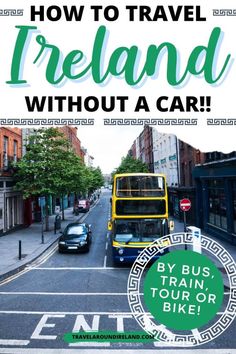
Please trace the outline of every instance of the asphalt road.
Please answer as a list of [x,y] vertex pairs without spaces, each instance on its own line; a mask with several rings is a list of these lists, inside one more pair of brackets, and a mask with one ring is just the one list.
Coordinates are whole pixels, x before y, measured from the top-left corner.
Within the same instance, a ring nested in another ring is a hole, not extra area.
[[[82,343],[68,344],[64,342],[63,335],[67,332],[83,330],[88,331],[140,331],[141,329],[131,314],[127,298],[127,281],[130,269],[129,267],[118,267],[114,268],[112,263],[110,242],[107,230],[107,222],[110,210],[110,192],[106,191],[101,194],[99,202],[84,216],[86,222],[92,225],[93,241],[89,253],[79,254],[59,254],[57,248],[45,255],[35,263],[31,265],[25,273],[15,279],[0,286],[0,353],[78,353],[82,352],[95,353],[101,349],[117,352],[137,353],[154,352],[158,349],[160,353],[172,353],[171,348],[164,347],[160,342],[148,343]],[[228,329],[214,340],[205,345],[196,348],[203,353],[220,353],[236,353],[236,325],[235,320]],[[187,350],[181,349],[174,349],[173,353],[183,353]],[[227,293],[224,299],[224,304],[227,304]],[[195,349],[188,349],[195,354]]]

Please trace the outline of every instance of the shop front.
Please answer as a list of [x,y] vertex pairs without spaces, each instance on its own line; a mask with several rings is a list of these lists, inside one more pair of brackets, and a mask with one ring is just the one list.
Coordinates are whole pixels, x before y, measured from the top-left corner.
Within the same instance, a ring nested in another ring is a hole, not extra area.
[[217,161],[211,163],[207,163],[196,167],[193,172],[196,184],[196,225],[210,234],[225,240],[233,244],[236,244],[236,159],[232,157],[232,159]]

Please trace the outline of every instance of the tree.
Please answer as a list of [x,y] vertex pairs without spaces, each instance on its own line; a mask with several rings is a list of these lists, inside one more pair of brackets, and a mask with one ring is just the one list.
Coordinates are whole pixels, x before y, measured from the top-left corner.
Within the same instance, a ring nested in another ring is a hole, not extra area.
[[112,175],[120,173],[136,173],[149,172],[147,164],[138,159],[134,159],[134,158],[128,155],[125,157],[123,157],[121,162],[120,166],[113,171]]
[[95,168],[90,167],[88,170],[89,170],[88,178],[89,176],[88,183],[88,190],[89,194],[93,193],[96,189],[100,188],[104,183],[104,179],[101,171],[99,167]]
[[30,196],[44,196],[46,200],[45,212],[46,220],[46,230],[49,229],[48,219],[49,199],[49,195],[62,195],[66,193],[75,191],[81,188],[85,188],[84,183],[84,167],[79,157],[75,155],[70,146],[68,141],[63,137],[65,136],[55,128],[49,128],[47,129],[41,128],[29,137],[29,140],[26,146],[26,153],[21,160],[14,165],[15,169],[16,189],[22,191],[24,199]]

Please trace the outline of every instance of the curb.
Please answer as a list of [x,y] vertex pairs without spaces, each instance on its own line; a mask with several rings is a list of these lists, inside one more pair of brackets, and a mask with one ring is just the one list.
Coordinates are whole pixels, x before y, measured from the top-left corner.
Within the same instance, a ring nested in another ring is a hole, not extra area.
[[15,268],[10,270],[5,273],[0,275],[0,286],[2,281],[16,274],[21,272],[23,270],[30,264],[32,263],[37,259],[53,245],[59,240],[57,239],[61,236],[57,235],[59,236],[51,243],[45,248],[42,250],[38,251],[38,253],[32,257],[33,258],[27,260]]

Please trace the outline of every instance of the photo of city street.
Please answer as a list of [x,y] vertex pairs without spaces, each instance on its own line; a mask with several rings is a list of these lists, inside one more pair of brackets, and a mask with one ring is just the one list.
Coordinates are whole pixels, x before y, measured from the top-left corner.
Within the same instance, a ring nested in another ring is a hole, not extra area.
[[[139,211],[135,219],[137,223],[146,212],[145,224],[138,224],[139,232],[147,231],[147,236],[138,242],[151,243],[155,238],[148,240],[148,227],[154,225],[150,209],[144,212],[138,204],[139,194],[131,195],[132,191],[138,193],[131,185],[127,186],[128,173],[144,176],[150,179],[156,174],[164,177],[159,178],[156,199],[166,201],[166,210],[158,209],[155,214],[163,214],[168,222],[158,237],[168,234],[198,231],[218,244],[236,261],[236,150],[227,154],[217,151],[203,152],[179,139],[174,134],[165,134],[148,125],[143,126],[139,135],[129,142],[125,156],[120,156],[120,165],[108,172],[96,164],[96,156],[92,156],[80,140],[80,128],[69,126],[36,129],[4,127],[0,128],[0,308],[0,353],[18,354],[65,353],[98,353],[101,349],[105,353],[184,353],[188,351],[195,353],[212,353],[223,354],[236,352],[235,337],[236,325],[235,318],[227,329],[211,341],[189,348],[165,344],[161,341],[143,342],[116,342],[108,341],[67,343],[64,339],[65,333],[78,332],[99,332],[108,331],[116,333],[137,332],[142,330],[132,314],[127,295],[127,286],[132,263],[127,261],[126,251],[133,242],[132,238],[124,238],[125,232],[119,231],[120,240],[114,236],[114,227],[118,235],[119,217],[118,209],[114,212],[114,186],[123,193],[115,197],[126,198],[128,192],[134,200],[128,207],[120,202],[120,210],[130,210],[135,206]],[[229,278],[223,265],[203,250],[220,271],[224,285],[222,306],[216,315],[216,320],[222,316],[231,296],[235,298],[236,273],[233,267]],[[78,242],[68,242],[66,236],[70,235],[70,227],[83,227],[82,237]],[[200,333],[194,328],[191,332],[196,338]],[[121,176],[121,181],[114,183],[115,175]],[[146,199],[155,200],[154,196],[150,193]],[[118,249],[118,256],[114,257],[115,245]],[[146,184],[145,191],[151,193]],[[165,329],[171,335],[172,329]],[[123,248],[116,244],[123,243]],[[234,286],[230,286],[231,279]],[[184,244],[181,249],[186,249]]]

